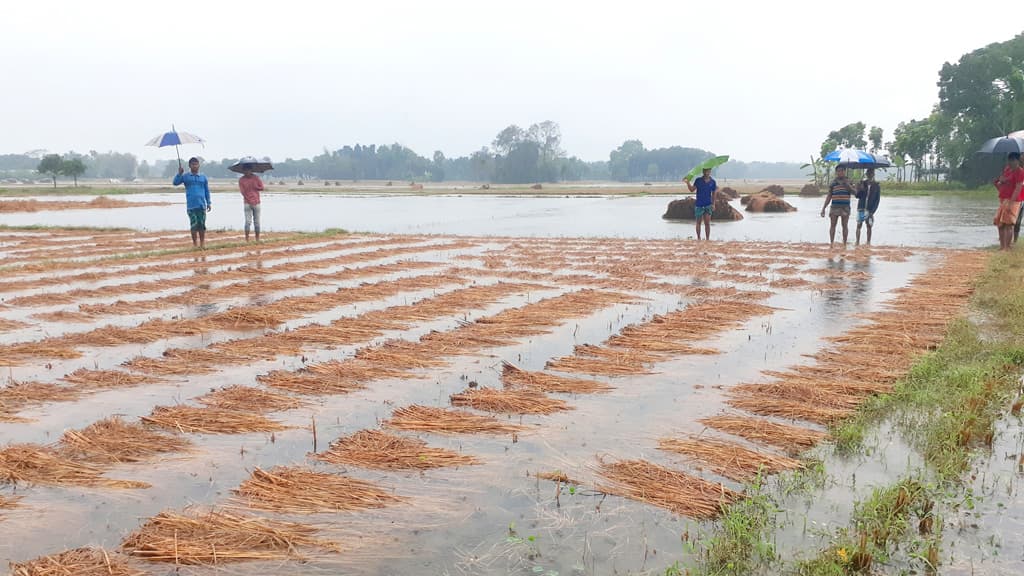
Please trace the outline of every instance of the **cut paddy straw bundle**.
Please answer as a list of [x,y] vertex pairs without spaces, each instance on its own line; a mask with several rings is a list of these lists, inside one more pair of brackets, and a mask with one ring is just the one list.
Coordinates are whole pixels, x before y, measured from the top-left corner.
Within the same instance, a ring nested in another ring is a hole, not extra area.
[[853,408],[830,408],[796,400],[786,400],[762,394],[750,394],[730,399],[727,403],[730,406],[765,416],[776,416],[796,420],[804,420],[818,424],[828,424],[839,421],[853,413]]
[[761,473],[771,474],[786,470],[803,468],[803,464],[797,459],[755,451],[732,442],[701,438],[665,438],[659,440],[658,449],[694,458],[709,465],[716,474],[741,482],[745,482],[751,480]]
[[116,553],[109,553],[101,548],[79,548],[68,550],[54,555],[44,556],[25,562],[11,564],[11,576],[144,576],[145,572],[135,569],[128,563],[128,559]]
[[352,435],[335,440],[326,451],[316,455],[316,459],[329,463],[354,465],[373,469],[396,470],[410,469],[423,470],[444,467],[478,464],[477,458],[445,449],[429,447],[425,441],[391,434],[378,430],[362,430]]
[[391,419],[383,421],[384,426],[406,430],[440,433],[490,433],[494,434],[515,433],[524,430],[523,426],[499,421],[491,417],[458,410],[454,410],[416,405],[395,409]]
[[157,406],[150,415],[141,417],[142,421],[167,429],[190,433],[233,434],[255,432],[268,432],[284,430],[288,427],[257,413],[207,407],[203,408],[185,405]]
[[116,370],[95,370],[80,368],[61,378],[64,382],[71,384],[77,388],[90,391],[96,390],[116,388],[131,387],[158,382],[159,380],[148,376],[133,374]]
[[563,472],[559,471],[552,471],[550,472],[538,472],[534,475],[539,479],[546,480],[558,483],[575,485],[577,486],[581,485],[581,482],[570,477]]
[[307,403],[295,397],[251,387],[235,385],[216,390],[196,398],[196,401],[208,407],[230,410],[241,411],[249,410],[259,412],[268,412],[295,409],[303,406]]
[[24,408],[49,402],[70,401],[78,398],[80,394],[75,389],[54,384],[34,382],[12,382],[0,388],[0,422],[10,422],[25,421],[16,414]]
[[162,453],[183,451],[189,448],[191,444],[187,439],[162,432],[138,423],[128,423],[116,415],[94,423],[79,431],[71,430],[65,431],[59,442],[59,449],[62,455],[74,460],[101,463],[138,462]]
[[331,511],[347,511],[380,508],[406,500],[368,482],[335,474],[316,472],[308,469],[293,467],[276,467],[269,471],[256,468],[251,476],[233,491],[248,507],[267,511],[310,514]]
[[659,506],[681,515],[698,519],[713,519],[721,513],[722,507],[740,499],[742,495],[720,484],[714,483],[642,460],[628,460],[601,464],[598,472],[611,483],[597,488],[603,492],[633,499]]
[[571,378],[538,371],[527,371],[519,368],[503,360],[502,365],[502,383],[509,388],[522,387],[548,392],[565,393],[589,393],[606,392],[614,388],[609,385],[595,380]]
[[314,527],[303,524],[266,519],[220,511],[211,511],[204,514],[189,512],[185,516],[172,512],[163,512],[152,518],[123,541],[121,547],[127,554],[153,561],[192,565],[214,565],[222,563],[244,561],[272,561],[303,558],[297,551],[301,548],[313,548],[333,552],[341,551],[336,543],[316,538],[317,531]]
[[744,438],[753,442],[774,446],[792,453],[798,453],[812,447],[820,441],[829,437],[826,433],[806,428],[773,422],[767,419],[731,414],[727,414],[698,420],[704,425],[717,430]]
[[470,388],[462,392],[450,396],[451,405],[470,407],[487,412],[511,414],[546,414],[573,409],[565,400],[551,398],[536,390],[520,389],[498,389],[486,388]]
[[14,444],[0,450],[0,482],[14,484],[76,485],[118,488],[149,488],[149,483],[102,478],[103,470],[95,466],[70,460],[51,448],[29,444]]

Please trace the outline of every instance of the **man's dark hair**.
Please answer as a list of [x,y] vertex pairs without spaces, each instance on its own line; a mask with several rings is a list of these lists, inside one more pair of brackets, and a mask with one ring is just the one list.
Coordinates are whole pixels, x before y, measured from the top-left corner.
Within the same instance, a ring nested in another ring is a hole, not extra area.
[[1017,152],[1012,152],[1007,155],[1007,160],[1018,160],[1018,162],[1021,158],[1021,154]]
[[198,157],[191,157],[190,159],[189,157],[188,163],[190,164],[193,162],[200,163],[200,159],[199,161]]

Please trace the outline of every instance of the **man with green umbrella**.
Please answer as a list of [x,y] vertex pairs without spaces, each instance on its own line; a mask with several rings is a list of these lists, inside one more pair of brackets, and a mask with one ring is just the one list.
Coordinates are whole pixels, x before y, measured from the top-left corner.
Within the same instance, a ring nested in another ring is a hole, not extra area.
[[705,166],[702,171],[702,176],[695,183],[691,183],[689,174],[684,178],[684,182],[691,193],[696,191],[696,198],[694,211],[696,222],[696,239],[701,240],[701,224],[703,220],[706,240],[710,240],[710,224],[713,213],[714,199],[717,188],[717,183],[711,176],[711,168]]

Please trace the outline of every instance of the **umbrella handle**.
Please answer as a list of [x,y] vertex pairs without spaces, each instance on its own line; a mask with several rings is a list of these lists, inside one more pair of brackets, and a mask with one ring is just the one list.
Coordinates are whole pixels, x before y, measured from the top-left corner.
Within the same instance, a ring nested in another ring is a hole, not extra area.
[[179,168],[180,169],[182,169],[182,163],[179,150],[177,145],[175,145],[176,152]]

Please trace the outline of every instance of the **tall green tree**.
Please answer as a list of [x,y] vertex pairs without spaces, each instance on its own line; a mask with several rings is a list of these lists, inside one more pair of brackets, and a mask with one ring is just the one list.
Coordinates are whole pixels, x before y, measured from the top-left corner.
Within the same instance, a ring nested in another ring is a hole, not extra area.
[[40,173],[50,175],[53,181],[53,187],[56,188],[56,179],[58,175],[62,174],[63,160],[59,154],[49,154],[42,158],[38,165],[36,170]]
[[63,159],[61,164],[60,173],[65,176],[69,176],[73,178],[75,187],[77,187],[77,178],[86,172],[86,166],[82,160],[77,157],[72,157],[74,158]]
[[884,134],[883,129],[877,126],[872,126],[868,132],[868,139],[871,143],[871,147],[870,151],[873,153],[877,153],[882,148],[883,134]]

